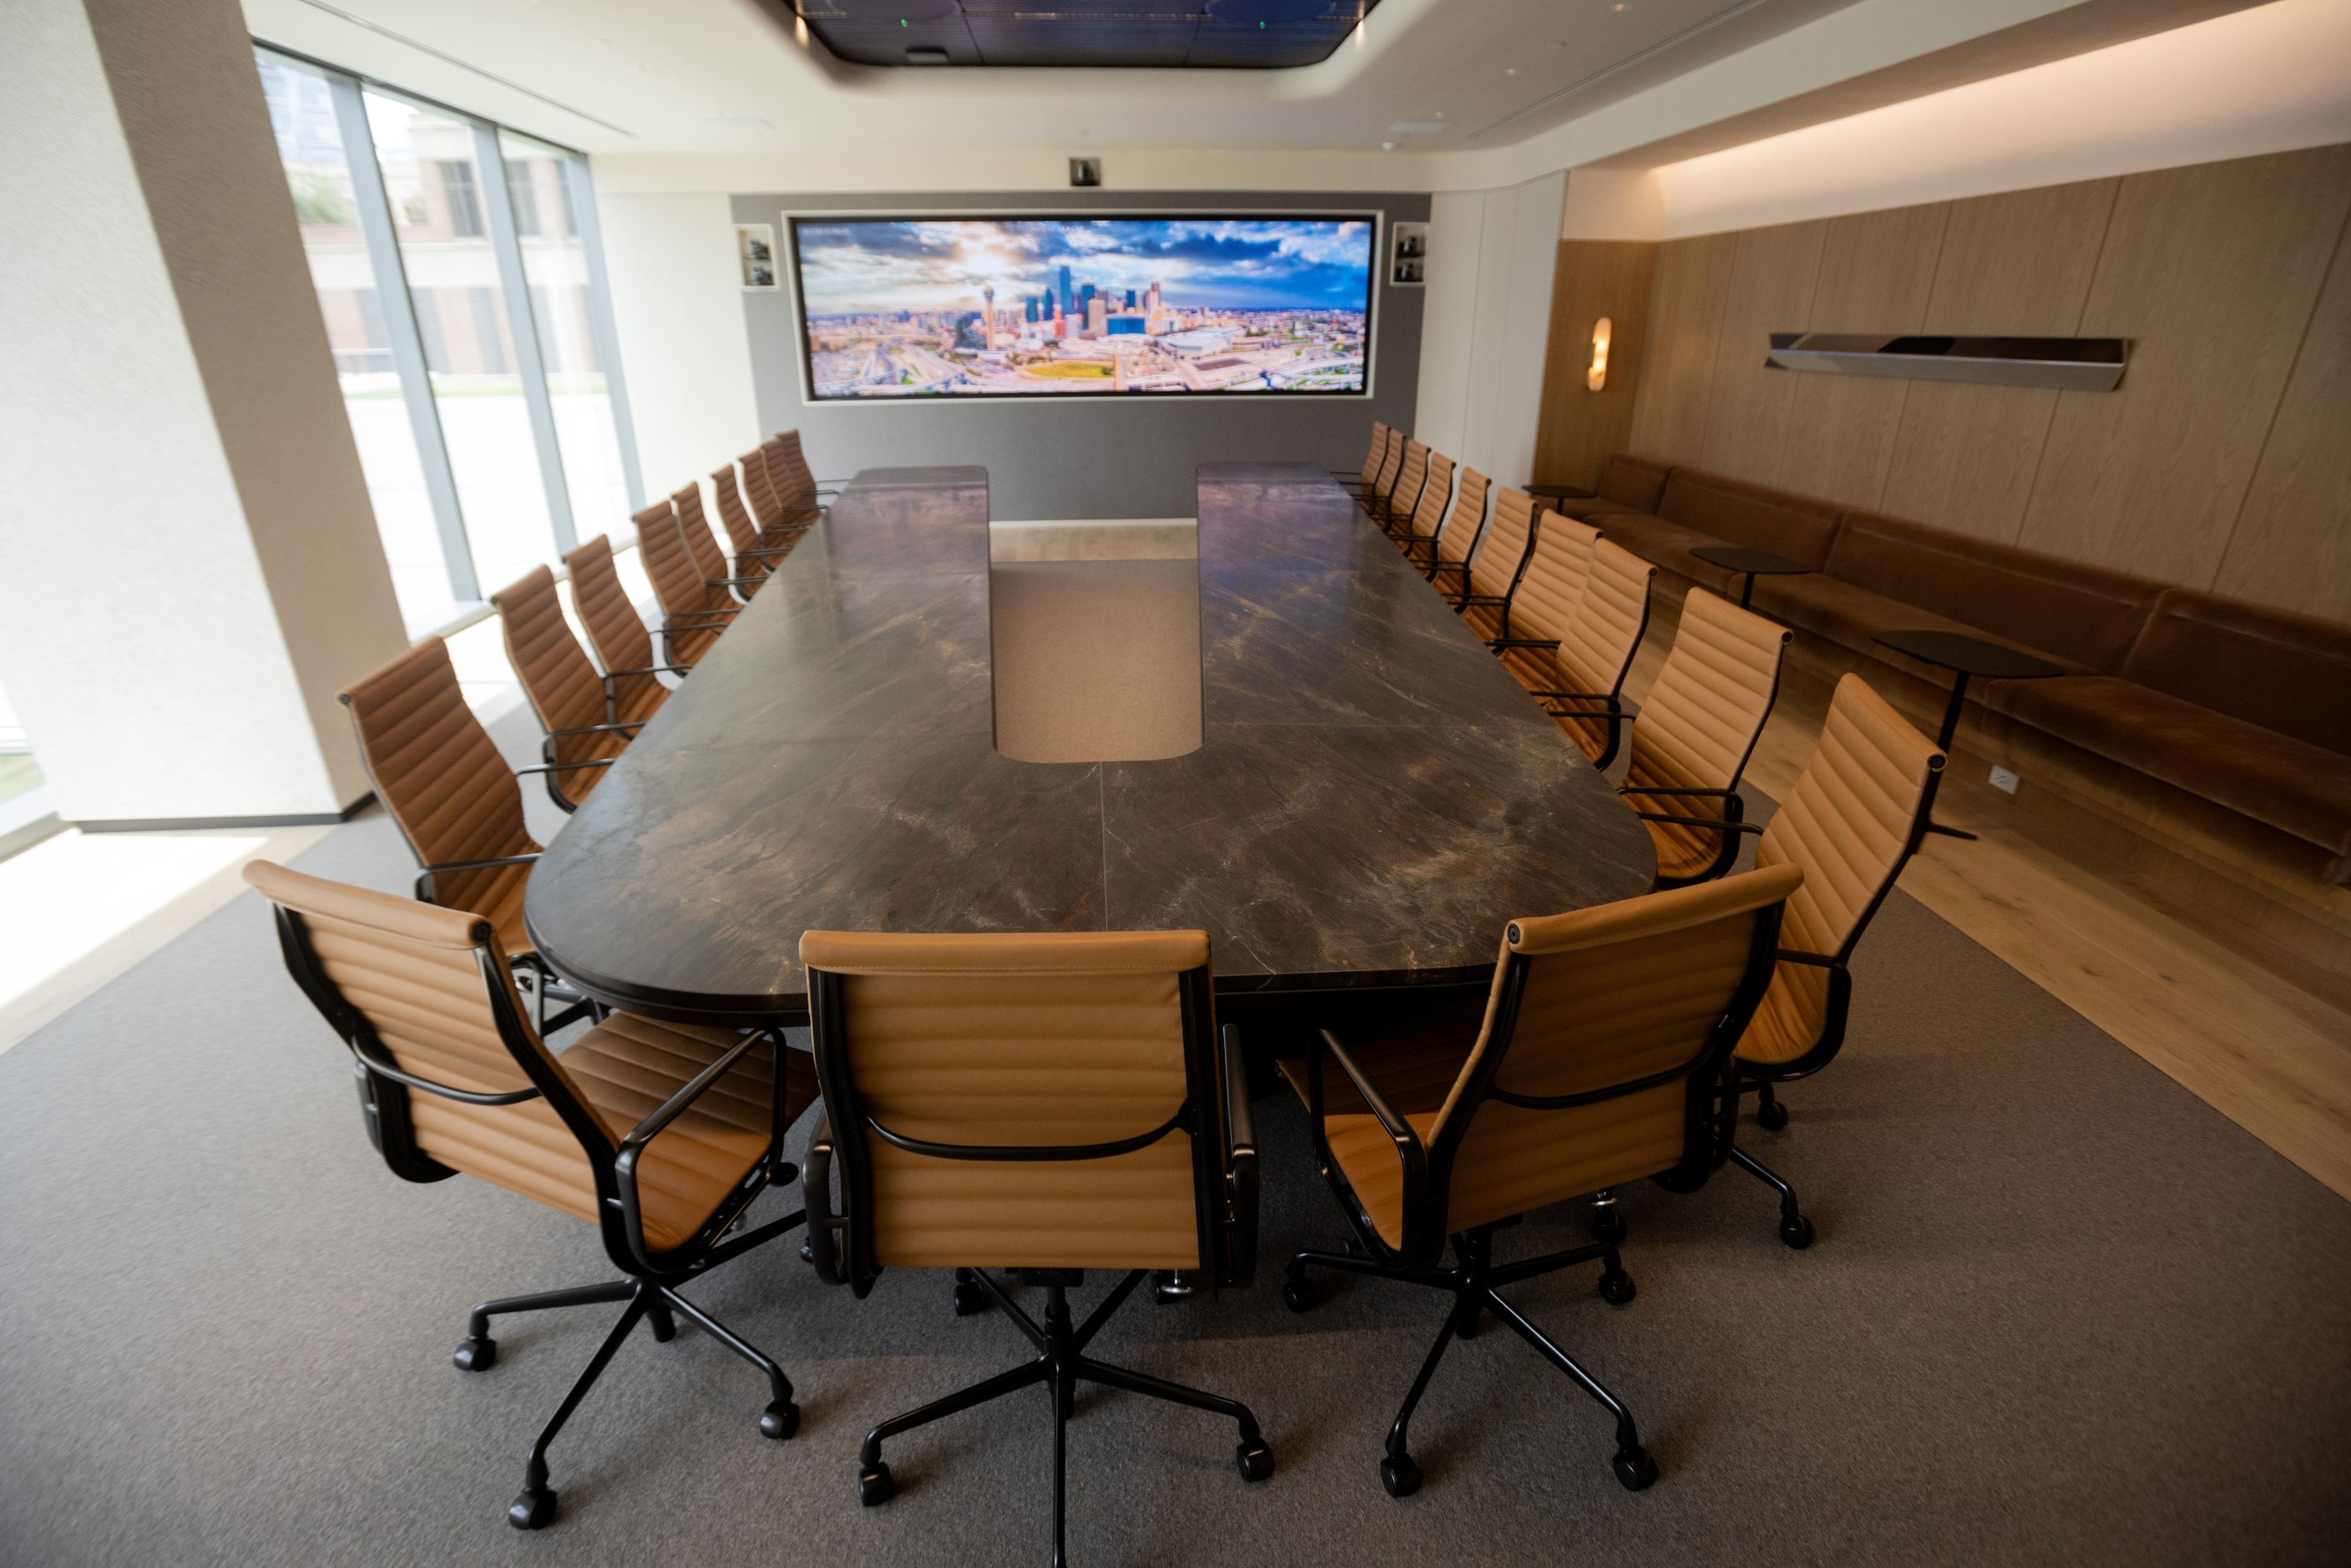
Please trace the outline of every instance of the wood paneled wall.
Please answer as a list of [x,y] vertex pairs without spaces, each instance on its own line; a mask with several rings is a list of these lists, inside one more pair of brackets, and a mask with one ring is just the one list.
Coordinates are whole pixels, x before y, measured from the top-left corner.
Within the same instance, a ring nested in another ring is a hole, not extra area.
[[[1629,447],[1654,456],[2157,579],[2351,622],[2351,146],[2341,145],[1665,243],[1656,255]],[[2116,336],[2130,340],[2130,364],[2118,390],[2100,394],[1767,371],[1767,334],[1777,331]],[[1554,308],[1553,359],[1563,351]]]
[[[1533,483],[1590,486],[1605,457],[1628,446],[1644,361],[1653,270],[1660,246],[1655,242],[1560,241],[1553,277],[1553,292],[1532,475]],[[1604,316],[1611,320],[1609,362],[1603,390],[1591,392],[1587,381],[1593,326]]]

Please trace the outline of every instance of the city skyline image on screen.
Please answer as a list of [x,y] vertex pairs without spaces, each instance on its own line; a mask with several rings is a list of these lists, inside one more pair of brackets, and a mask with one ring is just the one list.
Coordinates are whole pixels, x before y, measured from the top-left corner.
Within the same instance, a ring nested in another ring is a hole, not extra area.
[[1366,390],[1374,223],[1368,217],[1187,217],[792,220],[792,259],[810,389],[817,401],[943,396],[1047,396],[1128,393],[1363,394]]

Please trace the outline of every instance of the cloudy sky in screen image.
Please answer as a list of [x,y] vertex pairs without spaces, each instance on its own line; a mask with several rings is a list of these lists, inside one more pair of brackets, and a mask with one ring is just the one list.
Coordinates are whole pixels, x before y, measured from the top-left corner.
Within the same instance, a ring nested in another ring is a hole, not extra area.
[[1280,309],[1365,308],[1371,260],[1371,225],[1364,220],[1069,219],[1065,220],[810,221],[797,225],[804,310],[812,317],[974,308],[980,287],[993,282],[1000,308],[1059,285],[1061,267],[1069,266],[1073,290],[1089,282],[1118,298],[1159,280],[1166,304],[1182,308]]

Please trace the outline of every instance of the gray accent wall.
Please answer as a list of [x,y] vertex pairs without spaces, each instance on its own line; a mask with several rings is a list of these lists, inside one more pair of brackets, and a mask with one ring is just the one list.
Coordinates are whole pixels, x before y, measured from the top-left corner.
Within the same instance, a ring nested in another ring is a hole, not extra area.
[[[1375,256],[1372,396],[1094,397],[1044,400],[929,399],[804,404],[795,313],[789,289],[744,291],[744,306],[761,428],[765,434],[797,426],[820,478],[845,478],[868,466],[981,465],[989,471],[991,515],[1008,519],[1193,516],[1196,468],[1204,461],[1296,461],[1350,470],[1361,465],[1374,419],[1410,428],[1417,398],[1424,289],[1388,287]],[[1431,199],[1425,193],[1060,191],[974,194],[734,194],[734,221],[776,225],[780,248],[784,212],[1018,215],[1100,209],[1162,214],[1378,212],[1387,223],[1427,221]]]

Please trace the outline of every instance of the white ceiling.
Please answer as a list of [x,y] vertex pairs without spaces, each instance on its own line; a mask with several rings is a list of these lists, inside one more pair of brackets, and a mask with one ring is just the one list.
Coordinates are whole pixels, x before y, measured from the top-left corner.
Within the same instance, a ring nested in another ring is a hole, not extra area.
[[1385,0],[1330,61],[1285,71],[900,68],[848,68],[796,39],[788,6],[741,0],[244,0],[255,36],[424,92],[599,154],[713,153],[826,148],[1174,147],[1371,151],[1388,141],[1418,152],[1497,150],[1856,3],[1853,0]]

